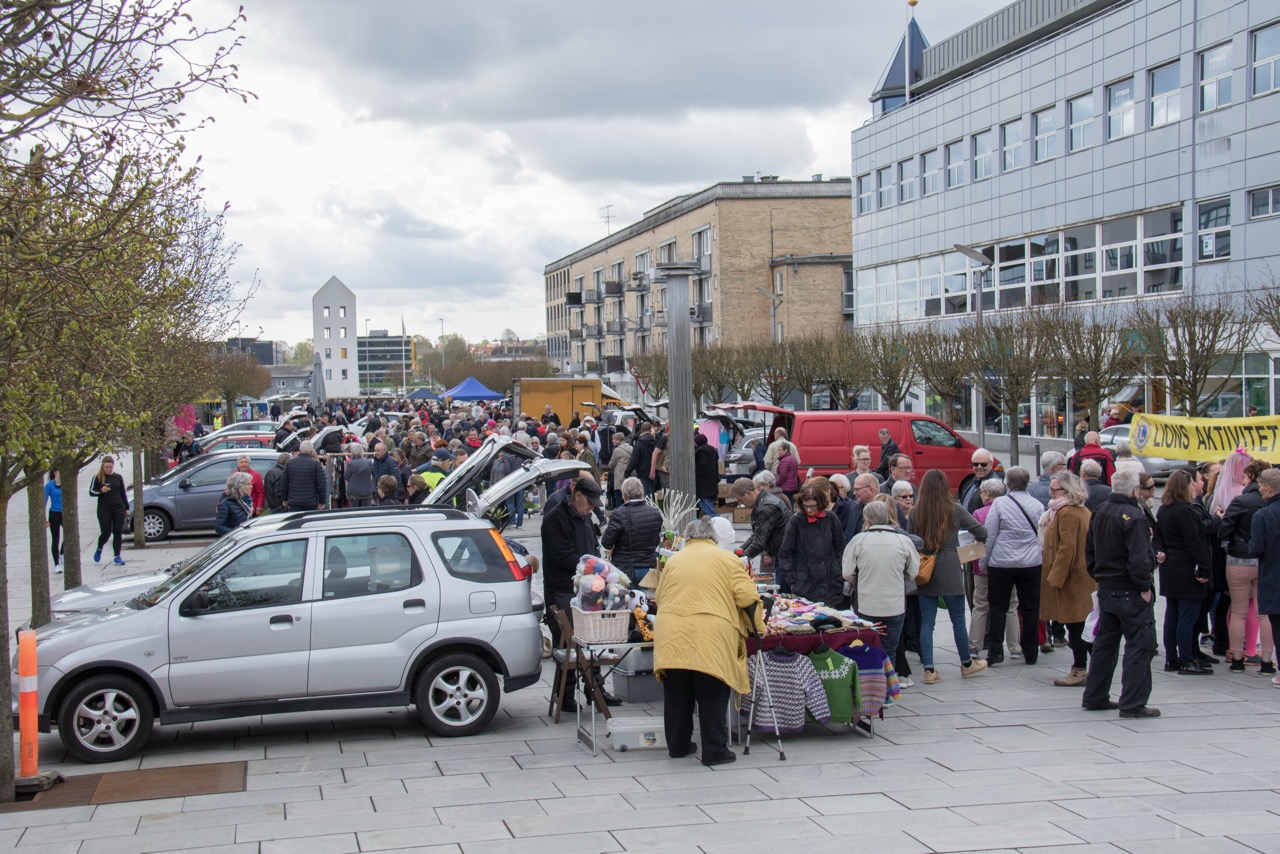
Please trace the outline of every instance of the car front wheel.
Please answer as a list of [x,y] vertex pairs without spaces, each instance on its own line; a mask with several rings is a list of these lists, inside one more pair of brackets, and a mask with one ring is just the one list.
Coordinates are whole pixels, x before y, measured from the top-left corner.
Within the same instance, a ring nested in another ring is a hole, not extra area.
[[113,674],[105,674],[87,679],[74,687],[64,698],[57,717],[60,738],[70,754],[83,761],[96,763],[122,760],[135,754],[143,747],[153,727],[155,713],[153,701],[141,684],[127,677]]
[[143,522],[143,529],[145,540],[149,542],[165,539],[172,528],[172,524],[168,516],[164,511],[147,507],[144,511]]
[[419,676],[414,693],[415,705],[424,724],[431,733],[446,737],[468,736],[481,731],[495,715],[499,704],[497,676],[489,665],[474,655],[463,653],[444,655],[430,664]]

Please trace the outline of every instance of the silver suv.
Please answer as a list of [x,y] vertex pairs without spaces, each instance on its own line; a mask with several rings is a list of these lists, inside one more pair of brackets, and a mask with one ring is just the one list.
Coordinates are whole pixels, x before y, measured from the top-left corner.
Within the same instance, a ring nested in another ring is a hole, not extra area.
[[[531,597],[529,573],[490,521],[456,510],[422,505],[287,513],[260,518],[213,543],[127,602],[71,613],[38,630],[40,724],[44,732],[56,725],[67,750],[82,761],[103,762],[124,759],[142,749],[156,720],[166,724],[305,710],[415,706],[431,734],[460,737],[481,731],[498,711],[498,674],[507,693],[537,683],[541,670],[542,635]],[[525,471],[530,481],[545,472]]]

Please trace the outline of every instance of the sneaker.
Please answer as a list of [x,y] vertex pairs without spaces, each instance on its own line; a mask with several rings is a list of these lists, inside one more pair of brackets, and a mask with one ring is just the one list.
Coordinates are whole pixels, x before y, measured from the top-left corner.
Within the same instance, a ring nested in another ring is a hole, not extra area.
[[1245,672],[1245,666],[1243,658],[1239,659],[1232,659],[1228,669],[1230,672],[1237,673],[1241,673]]
[[96,564],[101,561],[102,550],[100,549],[96,549],[93,555],[93,560]]
[[63,569],[61,563],[55,563],[53,569],[54,575],[63,574]]
[[1160,717],[1161,713],[1158,709],[1145,706],[1139,706],[1131,709],[1123,709],[1119,711],[1119,717],[1133,719]]
[[1275,675],[1277,671],[1274,663],[1269,661],[1262,663],[1260,670],[1260,675]]
[[1271,680],[1272,685],[1280,689],[1280,677],[1276,677]]
[[124,566],[126,562],[125,562],[123,558],[119,556],[115,556],[113,562],[115,565]]
[[1050,642],[1046,642],[1040,645],[1040,651],[1044,653],[1050,653],[1054,651],[1054,644]]
[[962,665],[961,670],[962,677],[967,678],[977,675],[987,669],[987,662],[979,659],[974,659],[967,665]]
[[910,676],[906,677],[899,678],[899,686],[904,689],[914,687],[914,683]]
[[1245,661],[1248,666],[1259,666],[1263,663],[1261,657],[1257,654],[1246,656]]
[[1164,667],[1164,672],[1177,672],[1180,667],[1180,663],[1176,660],[1166,660]]
[[933,684],[941,681],[941,674],[935,669],[926,669],[924,672],[924,680],[925,684]]

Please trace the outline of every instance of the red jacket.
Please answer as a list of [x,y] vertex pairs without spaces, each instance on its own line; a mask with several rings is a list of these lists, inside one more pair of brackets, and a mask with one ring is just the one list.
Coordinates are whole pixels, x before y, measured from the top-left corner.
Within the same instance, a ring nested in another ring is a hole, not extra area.
[[252,509],[255,515],[261,512],[265,502],[265,487],[263,477],[255,470],[251,468],[248,473],[250,474],[252,481],[251,493]]
[[1101,482],[1109,486],[1111,482],[1111,478],[1115,471],[1114,457],[1110,451],[1097,445],[1087,444],[1076,453],[1071,462],[1070,468],[1073,473],[1079,475],[1082,462],[1087,459],[1094,459],[1102,466]]

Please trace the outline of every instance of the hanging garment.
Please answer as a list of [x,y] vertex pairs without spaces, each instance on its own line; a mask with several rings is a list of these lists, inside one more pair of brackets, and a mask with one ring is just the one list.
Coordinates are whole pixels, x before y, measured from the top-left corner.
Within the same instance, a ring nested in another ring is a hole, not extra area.
[[[823,684],[814,667],[807,657],[779,649],[763,652],[763,665],[768,684],[768,690],[761,684],[754,719],[754,729],[758,732],[774,732],[775,719],[780,733],[794,734],[802,732],[805,724],[805,710],[809,711],[818,723],[830,722],[831,714]],[[757,689],[754,663],[750,670],[753,692]]]

